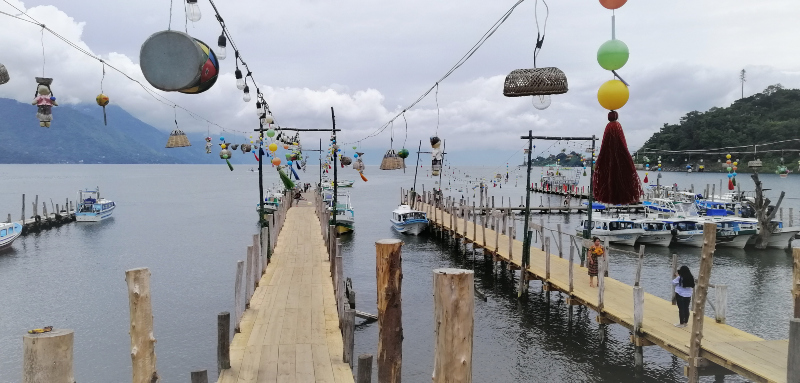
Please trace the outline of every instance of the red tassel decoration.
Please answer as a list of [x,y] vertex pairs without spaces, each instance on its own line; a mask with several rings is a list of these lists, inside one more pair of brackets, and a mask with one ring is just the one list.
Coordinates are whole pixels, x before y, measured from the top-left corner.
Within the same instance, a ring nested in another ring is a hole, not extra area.
[[728,189],[731,190],[735,190],[732,178],[729,178]]
[[646,173],[644,180],[643,181],[646,185],[649,181],[648,180],[648,176]]
[[640,202],[640,198],[643,194],[641,183],[635,168],[632,157],[629,153],[625,137],[621,125],[618,121],[618,112],[611,110],[608,115],[609,122],[606,127],[604,134],[601,148],[596,161],[593,182],[594,197],[597,201],[610,204],[634,204]]

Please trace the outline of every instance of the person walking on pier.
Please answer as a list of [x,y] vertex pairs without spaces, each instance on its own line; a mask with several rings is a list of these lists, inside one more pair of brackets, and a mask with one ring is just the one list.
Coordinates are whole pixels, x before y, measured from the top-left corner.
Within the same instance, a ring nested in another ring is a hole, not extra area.
[[689,315],[689,307],[695,284],[695,280],[689,268],[684,264],[676,273],[672,283],[675,288],[676,300],[679,311],[679,323],[675,324],[676,327],[682,328],[687,326]]
[[604,261],[605,254],[605,250],[602,245],[600,240],[598,237],[594,237],[593,240],[594,245],[589,248],[588,267],[589,283],[590,287],[597,287],[594,279],[598,274],[598,262]]

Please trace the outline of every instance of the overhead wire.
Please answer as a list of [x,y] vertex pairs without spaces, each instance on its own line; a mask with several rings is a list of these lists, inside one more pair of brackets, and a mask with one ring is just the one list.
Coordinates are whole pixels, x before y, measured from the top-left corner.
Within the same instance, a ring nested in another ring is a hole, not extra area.
[[424,92],[418,98],[388,121],[375,130],[374,132],[360,139],[345,144],[357,143],[378,135],[387,129],[392,122],[398,118],[405,112],[411,109],[428,96],[432,92],[438,88],[438,84],[446,79],[469,60],[483,45],[505,22],[513,12],[524,0],[518,0],[515,4],[504,13],[462,57],[433,85]]

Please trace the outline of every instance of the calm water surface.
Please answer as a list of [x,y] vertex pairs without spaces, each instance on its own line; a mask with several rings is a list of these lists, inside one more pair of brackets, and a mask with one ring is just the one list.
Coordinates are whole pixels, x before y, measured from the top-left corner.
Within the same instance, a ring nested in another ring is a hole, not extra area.
[[[258,198],[257,175],[241,165],[232,173],[223,165],[0,165],[0,217],[20,218],[21,194],[39,195],[41,201],[60,203],[67,197],[74,199],[78,188],[100,186],[104,195],[118,203],[113,219],[96,224],[74,224],[17,239],[12,249],[0,255],[0,382],[18,382],[21,378],[22,335],[27,329],[49,325],[75,330],[75,372],[78,382],[130,382],[128,301],[124,270],[136,267],[150,267],[159,374],[164,382],[188,381],[190,370],[209,369],[211,379],[216,379],[216,313],[232,310],[235,266],[256,231],[254,208]],[[681,382],[683,362],[657,347],[645,347],[645,370],[636,374],[627,330],[615,325],[608,326],[606,339],[602,342],[594,312],[576,309],[570,319],[563,299],[553,292],[549,303],[538,282],[532,282],[529,296],[519,301],[510,274],[493,275],[490,263],[455,250],[444,241],[427,236],[413,237],[397,235],[387,222],[399,199],[399,187],[409,188],[413,180],[413,167],[405,173],[367,168],[368,183],[358,181],[350,191],[357,216],[356,233],[343,237],[345,274],[353,279],[359,310],[376,313],[374,242],[382,238],[403,238],[404,381],[429,382],[433,358],[432,270],[441,267],[475,268],[477,288],[487,296],[487,302],[476,300],[475,323],[474,375],[476,382]],[[789,251],[718,249],[711,280],[729,285],[729,324],[768,339],[787,338],[790,310],[791,257]],[[699,248],[651,248],[645,254],[642,283],[647,292],[667,298],[670,253],[679,253],[680,262],[698,270]],[[767,175],[761,178],[769,189],[788,191],[784,206],[799,209],[800,180]],[[665,173],[661,184],[678,183],[680,187],[717,183],[725,175]],[[378,327],[374,324],[359,324],[356,334],[356,353],[376,353]],[[623,253],[612,254],[610,276],[631,283],[636,259]],[[491,196],[511,198],[517,206],[525,181],[514,182],[513,174],[509,183],[491,189]],[[560,223],[571,232],[579,216],[543,215],[550,228]],[[490,176],[504,168],[461,168],[471,175]],[[533,195],[534,205],[561,202],[559,198]],[[307,174],[300,173],[303,182],[315,182],[318,174],[310,166]],[[417,180],[429,190],[435,182],[422,171]],[[264,174],[267,187],[279,179],[271,168]],[[341,178],[359,179],[355,170],[340,169]],[[753,188],[748,177],[739,176],[744,191]],[[471,191],[452,191],[453,196],[472,196]],[[730,376],[726,381],[744,381]]]

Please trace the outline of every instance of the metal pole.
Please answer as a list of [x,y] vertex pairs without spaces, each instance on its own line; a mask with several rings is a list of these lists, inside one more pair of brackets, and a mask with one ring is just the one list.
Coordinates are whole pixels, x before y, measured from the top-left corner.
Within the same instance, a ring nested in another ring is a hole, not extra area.
[[322,151],[321,139],[320,137],[319,144],[319,187],[321,191],[322,185],[322,164],[321,157],[323,152]]
[[[337,154],[335,150],[332,150],[333,162],[334,177],[333,188],[333,201],[332,220],[332,224],[335,228],[336,224],[336,217],[338,209],[338,201],[337,197],[338,193],[338,183],[337,160]],[[332,121],[332,133],[333,141],[334,145],[338,145],[336,142],[336,130],[334,109],[335,108],[331,107]]]
[[417,154],[418,154],[417,158],[417,162],[415,167],[414,184],[412,190],[416,192],[416,187],[417,175],[419,167],[419,163],[421,147],[421,140],[420,140]]
[[[527,170],[526,193],[526,204],[524,226],[522,265],[523,269],[521,278],[524,278],[525,270],[529,267],[530,249],[530,242],[531,238],[529,234],[530,204],[531,182],[530,176],[531,166],[532,138],[528,138],[528,143]],[[532,137],[532,130],[529,130],[529,137]]]
[[439,189],[440,195],[443,195],[441,185],[442,187],[442,178],[444,170],[444,158],[446,146],[446,140],[442,140],[442,160],[440,172]]
[[588,214],[587,218],[588,222],[586,226],[584,226],[584,238],[591,239],[591,233],[593,225],[592,221],[593,203],[593,185],[594,163],[595,141],[595,135],[592,135],[592,144],[591,146],[592,150],[590,158],[590,180],[588,202],[587,210]]
[[263,123],[261,123],[261,119],[259,119],[259,138],[260,146],[258,163],[259,181],[259,194],[260,198],[259,211],[259,227],[264,227],[265,220],[264,219],[264,197],[262,168],[263,156],[264,152],[260,150],[263,146]]

